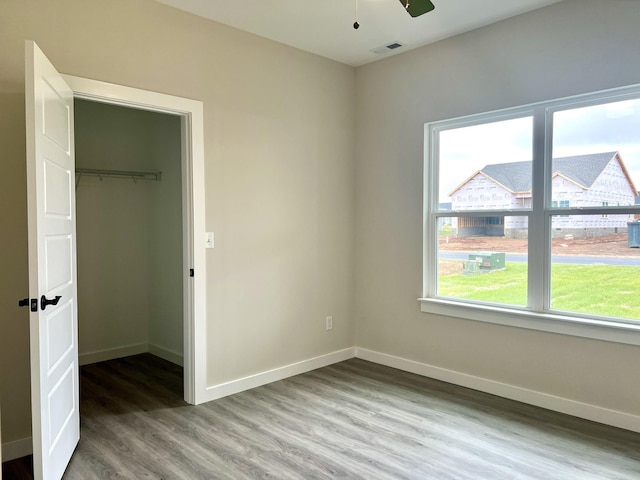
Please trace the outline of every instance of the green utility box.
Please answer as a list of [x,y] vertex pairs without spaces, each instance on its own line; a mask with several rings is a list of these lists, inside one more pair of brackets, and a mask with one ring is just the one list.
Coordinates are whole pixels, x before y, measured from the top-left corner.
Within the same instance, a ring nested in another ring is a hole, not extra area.
[[505,253],[501,252],[470,252],[469,255],[469,259],[478,263],[481,270],[496,270],[505,268]]

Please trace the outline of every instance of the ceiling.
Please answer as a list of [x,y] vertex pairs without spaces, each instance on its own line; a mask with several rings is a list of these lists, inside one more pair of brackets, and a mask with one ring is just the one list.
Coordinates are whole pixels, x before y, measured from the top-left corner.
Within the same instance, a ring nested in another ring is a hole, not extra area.
[[[355,30],[353,26],[355,19],[355,0],[156,0],[161,3],[306,51],[352,66],[359,66],[433,42],[561,1],[557,0],[432,0],[436,10],[415,18],[410,17],[398,0],[357,0],[359,29]],[[398,42],[402,47],[391,50],[385,46]],[[379,48],[382,53],[375,53]]]

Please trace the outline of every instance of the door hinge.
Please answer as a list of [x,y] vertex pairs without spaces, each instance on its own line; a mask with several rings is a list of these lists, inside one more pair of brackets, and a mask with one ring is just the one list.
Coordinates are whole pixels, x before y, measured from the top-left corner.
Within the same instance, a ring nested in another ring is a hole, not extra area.
[[192,267],[189,271],[189,275],[190,277],[194,277],[194,270]]

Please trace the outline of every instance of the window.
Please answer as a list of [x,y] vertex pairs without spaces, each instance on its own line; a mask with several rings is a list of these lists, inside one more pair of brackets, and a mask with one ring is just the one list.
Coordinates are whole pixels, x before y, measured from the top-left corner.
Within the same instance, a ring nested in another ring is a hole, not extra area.
[[[569,200],[553,200],[552,203],[552,208],[569,208],[570,204]],[[560,215],[560,217],[568,217],[568,215]]]
[[640,85],[426,125],[424,275],[422,311],[601,338],[633,335],[633,343],[640,343],[640,306],[640,249],[632,245],[640,212],[637,187],[640,183]]

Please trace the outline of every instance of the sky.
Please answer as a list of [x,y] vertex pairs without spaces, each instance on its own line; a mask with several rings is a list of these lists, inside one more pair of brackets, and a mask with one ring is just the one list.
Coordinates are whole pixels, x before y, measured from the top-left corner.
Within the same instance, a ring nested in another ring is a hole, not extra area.
[[[555,112],[554,119],[553,158],[611,151],[619,151],[636,187],[640,189],[640,100],[627,100],[618,102]],[[531,117],[521,118],[468,127],[447,130],[440,133],[440,202],[450,202],[449,193],[468,178],[488,164],[502,163],[532,160],[532,121]]]

